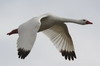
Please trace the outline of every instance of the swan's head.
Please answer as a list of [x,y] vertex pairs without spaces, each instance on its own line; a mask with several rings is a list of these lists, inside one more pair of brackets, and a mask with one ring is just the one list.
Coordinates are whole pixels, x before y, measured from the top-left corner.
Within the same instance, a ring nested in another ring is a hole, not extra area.
[[85,25],[89,24],[93,24],[93,23],[85,19],[78,20],[80,21],[80,24]]

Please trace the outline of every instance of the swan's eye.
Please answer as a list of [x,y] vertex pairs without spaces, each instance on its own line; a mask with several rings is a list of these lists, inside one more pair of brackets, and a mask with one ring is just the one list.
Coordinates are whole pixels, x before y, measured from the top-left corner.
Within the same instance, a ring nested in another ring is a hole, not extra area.
[[83,21],[86,21],[84,18]]

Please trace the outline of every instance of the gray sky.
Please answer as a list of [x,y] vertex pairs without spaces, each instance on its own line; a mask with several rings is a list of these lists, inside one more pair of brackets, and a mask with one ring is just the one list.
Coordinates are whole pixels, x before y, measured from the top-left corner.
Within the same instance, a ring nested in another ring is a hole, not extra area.
[[[1,28],[0,33],[0,66],[100,66],[100,40],[99,42],[100,36],[100,25],[100,6],[100,1],[98,0],[0,0],[0,30]],[[25,22],[31,18],[42,14],[46,13],[49,12],[59,16],[65,17],[67,18],[82,19],[84,18],[89,20],[95,24],[91,25],[84,25],[86,26],[81,25],[71,24],[67,24],[71,35],[73,39],[77,58],[75,61],[69,61],[64,59],[59,52],[51,42],[43,33],[39,33],[37,37],[37,39],[31,52],[25,60],[18,59],[17,52],[16,44],[18,36],[19,35],[7,36],[6,33],[8,32],[15,28],[16,28],[21,24]]]

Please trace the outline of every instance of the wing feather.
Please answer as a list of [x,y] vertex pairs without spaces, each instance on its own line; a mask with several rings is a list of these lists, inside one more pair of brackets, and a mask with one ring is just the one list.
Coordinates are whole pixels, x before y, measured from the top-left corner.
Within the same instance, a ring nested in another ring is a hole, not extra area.
[[33,19],[19,26],[18,31],[19,37],[17,41],[17,45],[19,58],[23,59],[28,55],[32,48],[36,38],[37,32],[39,30],[40,24],[37,20],[38,19]]
[[58,50],[63,54],[61,55],[66,57],[64,58],[67,59],[72,60],[70,59],[74,60],[74,58],[76,58],[75,52],[72,39],[68,31],[68,29],[66,25],[64,24],[57,24],[52,27],[48,29],[43,31],[43,33],[47,36],[49,37],[47,38],[51,38],[50,39],[54,44]]

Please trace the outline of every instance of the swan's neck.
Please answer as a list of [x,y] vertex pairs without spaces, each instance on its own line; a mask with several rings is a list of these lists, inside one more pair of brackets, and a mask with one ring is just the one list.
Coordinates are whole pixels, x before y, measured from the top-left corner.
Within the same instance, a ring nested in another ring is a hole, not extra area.
[[70,23],[75,23],[80,24],[80,21],[75,19],[63,18],[59,18],[60,21]]
[[68,23],[72,23],[81,24],[80,20],[72,19],[68,18],[56,17],[58,21]]

